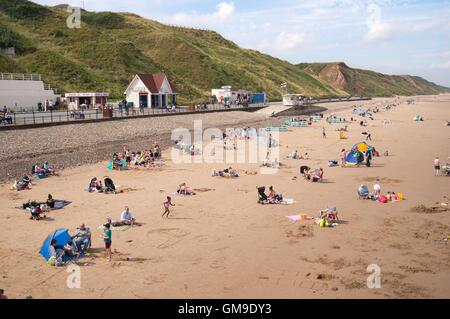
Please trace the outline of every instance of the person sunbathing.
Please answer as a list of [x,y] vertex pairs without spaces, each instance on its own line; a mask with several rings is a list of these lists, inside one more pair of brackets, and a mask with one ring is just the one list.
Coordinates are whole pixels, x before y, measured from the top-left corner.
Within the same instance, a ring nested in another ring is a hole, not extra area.
[[177,188],[177,193],[184,195],[195,195],[196,193],[190,190],[186,184],[187,183],[181,183]]

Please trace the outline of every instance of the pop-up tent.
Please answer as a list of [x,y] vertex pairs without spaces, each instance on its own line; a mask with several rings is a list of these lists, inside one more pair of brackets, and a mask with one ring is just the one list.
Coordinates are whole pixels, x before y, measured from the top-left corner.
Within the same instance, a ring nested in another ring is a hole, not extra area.
[[[124,159],[122,158],[121,158],[118,165],[122,166],[122,168],[126,168],[127,166],[127,165]],[[114,161],[117,159],[113,159],[109,164],[107,167],[108,169],[113,170],[114,165]]]
[[355,165],[359,162],[363,162],[364,160],[364,154],[370,147],[367,143],[363,142],[357,144],[352,147],[352,151],[347,155],[346,162],[347,165]]
[[[68,229],[57,229],[48,235],[44,241],[43,245],[40,251],[40,252],[47,261],[50,258],[49,253],[49,248],[52,240],[55,239],[56,241],[55,247],[58,249],[58,248],[63,249],[63,248],[67,243],[68,242],[72,242],[75,248],[75,243],[74,245],[73,241],[68,232]],[[66,262],[70,260],[67,256],[63,256],[62,261]],[[81,254],[79,258],[83,257],[82,256]]]

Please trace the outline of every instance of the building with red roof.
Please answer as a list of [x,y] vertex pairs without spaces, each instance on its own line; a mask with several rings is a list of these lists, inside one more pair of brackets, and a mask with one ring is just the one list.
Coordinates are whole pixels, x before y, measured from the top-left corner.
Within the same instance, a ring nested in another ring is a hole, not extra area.
[[168,105],[172,104],[177,105],[177,99],[178,91],[168,79],[165,74],[136,74],[128,87],[124,92],[127,102],[132,102],[135,108],[143,107],[144,108],[167,108]]

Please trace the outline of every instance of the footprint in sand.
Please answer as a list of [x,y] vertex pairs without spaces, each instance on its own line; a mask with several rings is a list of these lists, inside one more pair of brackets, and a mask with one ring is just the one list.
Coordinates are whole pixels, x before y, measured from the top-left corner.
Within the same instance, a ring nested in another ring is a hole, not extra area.
[[222,270],[226,269],[225,262],[225,257],[220,257],[216,259],[210,264],[210,268],[216,269],[218,270]]

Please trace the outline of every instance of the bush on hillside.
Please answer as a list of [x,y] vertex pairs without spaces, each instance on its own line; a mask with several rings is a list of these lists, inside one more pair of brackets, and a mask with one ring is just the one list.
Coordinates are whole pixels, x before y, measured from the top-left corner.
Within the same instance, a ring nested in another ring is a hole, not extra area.
[[111,12],[101,12],[99,13],[87,13],[83,15],[82,20],[91,25],[96,26],[101,28],[112,29],[121,28],[125,19],[119,14]]
[[50,12],[48,8],[26,0],[0,0],[0,10],[4,12],[11,17],[18,20],[36,19],[41,18]]

